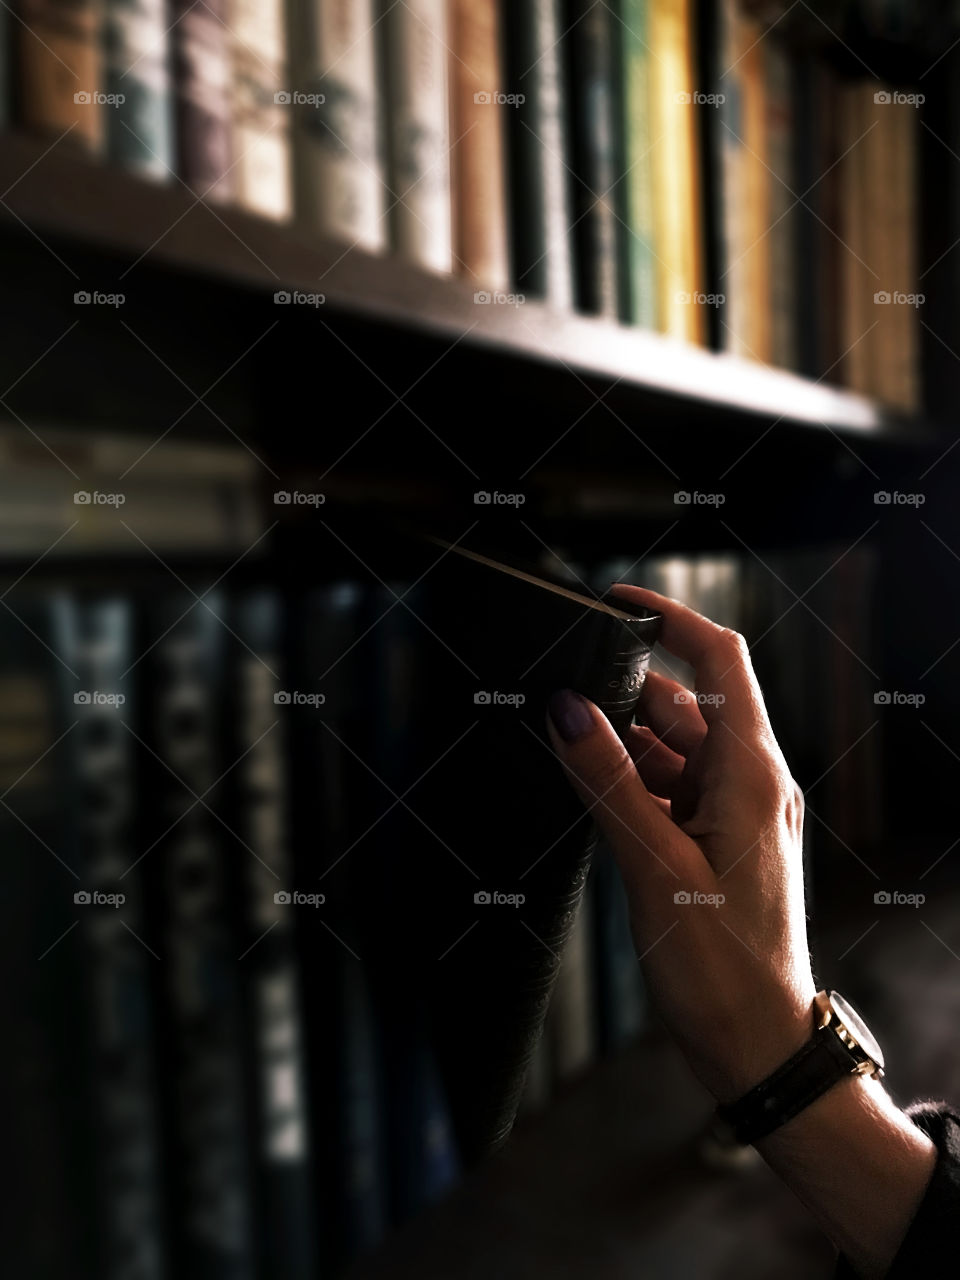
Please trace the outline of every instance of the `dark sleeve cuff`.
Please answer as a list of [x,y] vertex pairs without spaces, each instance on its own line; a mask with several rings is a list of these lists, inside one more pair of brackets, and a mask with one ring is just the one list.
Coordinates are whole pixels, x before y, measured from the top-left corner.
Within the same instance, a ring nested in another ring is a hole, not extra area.
[[[938,1157],[925,1195],[887,1274],[887,1280],[905,1280],[909,1277],[933,1273],[933,1268],[941,1266],[949,1273],[955,1270],[960,1252],[960,1118],[946,1103],[920,1102],[907,1108],[906,1113],[917,1126],[927,1134],[937,1147]],[[841,1257],[833,1280],[856,1280],[856,1273],[845,1258]]]

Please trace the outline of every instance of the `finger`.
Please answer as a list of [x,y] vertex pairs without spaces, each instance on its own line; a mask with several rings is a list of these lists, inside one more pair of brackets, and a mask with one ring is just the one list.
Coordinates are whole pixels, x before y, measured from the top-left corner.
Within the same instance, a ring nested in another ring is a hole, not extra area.
[[[561,690],[549,699],[548,733],[571,784],[593,816],[615,854],[628,887],[642,902],[645,888],[670,883],[706,870],[706,863],[697,846],[672,823],[640,778],[626,749],[608,721],[591,702],[570,690]],[[662,891],[648,896],[650,901],[666,901]]]
[[654,672],[647,672],[637,705],[637,714],[671,750],[685,756],[691,754],[702,742],[707,732],[707,726],[694,695],[682,684]]
[[700,713],[707,724],[724,723],[740,738],[748,741],[762,732],[769,732],[769,721],[744,638],[735,632],[720,626],[679,602],[647,589],[623,584],[616,584],[610,589],[621,599],[662,614],[663,620],[660,642],[663,647],[691,665],[695,670]]
[[684,758],[668,748],[651,729],[644,726],[631,726],[626,737],[625,745],[644,784],[654,796],[670,798],[682,775],[685,762]]

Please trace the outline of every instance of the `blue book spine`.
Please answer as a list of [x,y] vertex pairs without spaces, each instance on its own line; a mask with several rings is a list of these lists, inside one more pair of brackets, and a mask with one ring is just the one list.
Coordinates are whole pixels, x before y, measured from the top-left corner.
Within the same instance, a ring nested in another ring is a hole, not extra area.
[[107,0],[105,12],[105,72],[107,151],[109,160],[140,175],[160,179],[169,179],[174,167],[172,104],[167,11],[162,0]]

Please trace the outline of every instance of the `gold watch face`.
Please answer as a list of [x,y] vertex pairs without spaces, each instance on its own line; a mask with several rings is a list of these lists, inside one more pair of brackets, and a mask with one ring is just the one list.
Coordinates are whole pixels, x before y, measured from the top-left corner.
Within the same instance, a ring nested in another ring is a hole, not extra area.
[[829,1005],[835,1021],[837,1030],[841,1037],[858,1046],[881,1072],[884,1066],[882,1050],[862,1017],[849,1001],[835,991],[829,991],[828,996]]

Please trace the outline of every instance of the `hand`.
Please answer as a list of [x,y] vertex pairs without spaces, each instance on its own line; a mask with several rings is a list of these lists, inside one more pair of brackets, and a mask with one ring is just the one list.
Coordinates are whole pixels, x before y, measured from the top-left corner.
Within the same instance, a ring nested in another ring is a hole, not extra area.
[[812,1035],[815,990],[806,940],[801,849],[803,802],[774,737],[743,638],[671,600],[640,588],[617,586],[618,596],[664,614],[662,645],[695,668],[697,695],[654,673],[647,676],[637,715],[648,727],[633,727],[624,746],[597,707],[568,690],[551,698],[549,733],[569,778],[612,846],[627,888],[635,943],[654,1003],[701,1080],[720,1101],[733,1101],[783,1063]]
[[[698,696],[655,674],[648,675],[638,709],[647,726],[632,729],[625,747],[596,706],[568,690],[552,696],[547,729],[568,776],[612,846],[627,888],[634,938],[653,999],[698,1076],[721,1103],[733,1101],[780,1066],[813,1034],[814,985],[807,948],[801,858],[802,798],[774,738],[744,640],[678,603],[650,591],[618,585],[622,598],[663,613],[662,645],[695,668]],[[898,1109],[877,1079],[851,1074],[756,1145],[766,1161],[797,1194],[863,1277],[874,1280],[885,1275],[924,1196],[937,1156],[933,1142]]]

